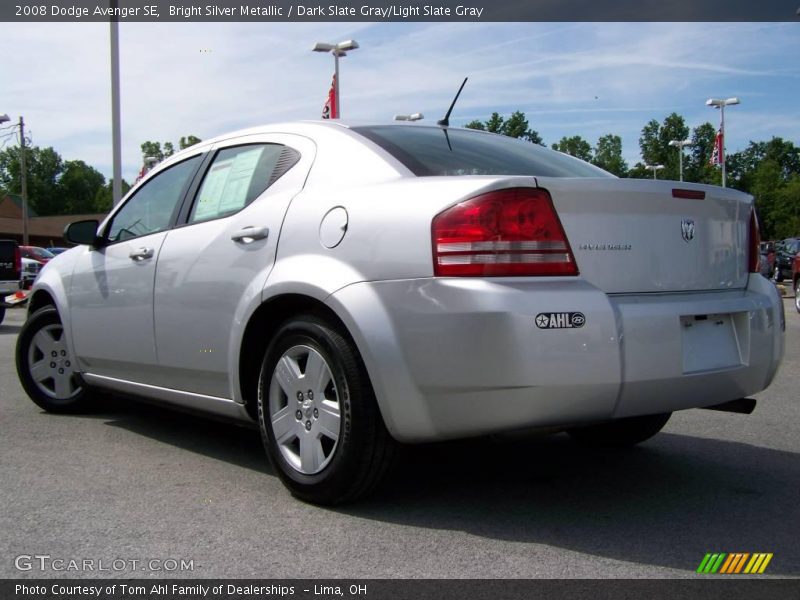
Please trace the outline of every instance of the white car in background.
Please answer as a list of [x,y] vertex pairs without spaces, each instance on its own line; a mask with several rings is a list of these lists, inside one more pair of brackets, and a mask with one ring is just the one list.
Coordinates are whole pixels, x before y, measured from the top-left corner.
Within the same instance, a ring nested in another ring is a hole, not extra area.
[[397,442],[426,442],[537,427],[565,429],[584,443],[630,445],[656,435],[673,411],[701,407],[748,413],[755,402],[746,398],[770,385],[782,358],[785,328],[782,303],[773,285],[758,274],[759,244],[752,197],[730,189],[678,182],[618,179],[586,163],[533,144],[478,131],[412,124],[361,125],[336,122],[303,122],[250,129],[191,146],[154,169],[103,222],[78,222],[68,228],[68,240],[82,245],[54,257],[37,280],[18,345],[17,366],[24,389],[38,405],[51,412],[86,411],[95,389],[113,390],[259,424],[268,455],[291,493],[311,502],[333,504],[356,499],[374,488],[389,463]]

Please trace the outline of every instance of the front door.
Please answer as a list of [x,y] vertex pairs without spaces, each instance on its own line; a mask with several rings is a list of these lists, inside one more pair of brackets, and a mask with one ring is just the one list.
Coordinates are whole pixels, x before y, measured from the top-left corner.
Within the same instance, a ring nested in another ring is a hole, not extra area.
[[160,172],[143,184],[125,203],[105,226],[101,236],[105,240],[98,248],[82,247],[82,255],[78,257],[70,285],[72,335],[77,359],[82,370],[92,374],[138,382],[147,383],[157,362],[153,326],[153,294],[157,260],[168,230],[173,222],[187,188],[201,161],[202,155],[198,154]]

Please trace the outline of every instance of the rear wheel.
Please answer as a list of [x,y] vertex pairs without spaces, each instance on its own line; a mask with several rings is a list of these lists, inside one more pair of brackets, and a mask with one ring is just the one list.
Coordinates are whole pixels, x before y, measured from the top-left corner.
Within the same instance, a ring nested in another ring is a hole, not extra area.
[[656,435],[666,425],[672,413],[659,414],[625,418],[605,423],[568,430],[569,435],[579,443],[591,446],[610,447],[626,447],[640,443]]
[[64,330],[57,309],[52,306],[46,306],[32,314],[24,324],[19,335],[16,350],[16,363],[18,375],[24,390],[35,403],[48,412],[61,413],[81,412],[89,408],[91,399],[89,389],[75,370],[74,360],[69,351],[64,335]]
[[5,316],[6,311],[5,307],[0,307],[0,323],[1,325],[3,321]]
[[295,496],[312,503],[332,505],[355,500],[367,494],[376,487],[391,461],[395,444],[383,423],[365,367],[352,341],[344,334],[320,318],[309,315],[290,320],[281,327],[266,352],[259,380],[258,417],[265,448],[282,481]]

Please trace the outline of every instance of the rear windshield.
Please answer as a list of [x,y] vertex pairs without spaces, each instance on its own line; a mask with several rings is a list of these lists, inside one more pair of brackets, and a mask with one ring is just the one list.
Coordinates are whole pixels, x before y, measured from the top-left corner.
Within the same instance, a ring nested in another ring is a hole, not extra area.
[[376,143],[398,160],[417,176],[501,175],[543,176],[554,177],[615,177],[607,172],[570,156],[548,149],[533,143],[504,136],[462,129],[446,129],[438,127],[383,125],[351,128],[356,132]]

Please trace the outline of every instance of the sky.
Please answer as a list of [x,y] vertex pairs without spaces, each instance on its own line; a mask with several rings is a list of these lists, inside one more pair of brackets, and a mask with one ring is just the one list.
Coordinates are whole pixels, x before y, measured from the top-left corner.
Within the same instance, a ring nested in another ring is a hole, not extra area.
[[[704,105],[707,98],[738,96],[742,104],[726,110],[727,152],[743,149],[750,140],[767,140],[776,135],[800,143],[800,23],[121,23],[120,31],[123,177],[132,183],[142,163],[140,144],[147,140],[176,142],[189,133],[204,139],[241,128],[280,121],[319,118],[333,72],[333,57],[310,51],[315,42],[354,39],[362,46],[341,60],[342,117],[385,121],[398,113],[422,112],[430,124],[443,116],[465,75],[470,79],[451,117],[452,126],[522,110],[548,146],[563,136],[581,135],[593,145],[602,134],[613,133],[622,136],[624,156],[631,166],[639,160],[638,136],[649,119],[662,120],[673,111],[683,115],[691,128],[707,121],[718,125],[719,112]],[[23,114],[34,145],[54,147],[66,160],[81,159],[108,176],[112,175],[109,46],[108,23],[0,23],[0,111],[15,120]]]

